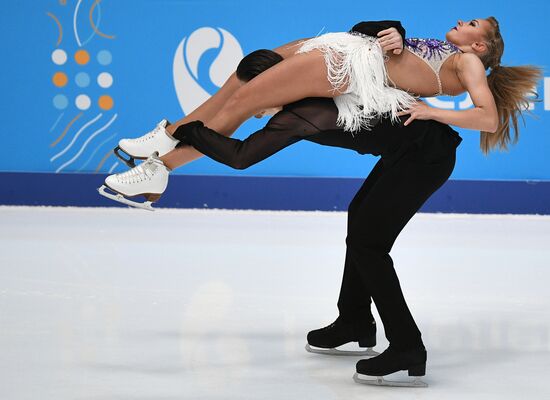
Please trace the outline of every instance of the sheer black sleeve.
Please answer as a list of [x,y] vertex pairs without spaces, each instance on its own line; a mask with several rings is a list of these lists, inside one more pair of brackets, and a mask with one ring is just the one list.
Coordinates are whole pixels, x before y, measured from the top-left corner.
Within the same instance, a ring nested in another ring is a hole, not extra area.
[[[245,169],[274,154],[292,144],[317,134],[327,126],[327,122],[332,121],[331,127],[335,124],[337,113],[336,107],[328,113],[313,108],[319,103],[314,103],[307,107],[310,112],[305,115],[301,115],[295,111],[304,112],[305,106],[299,107],[288,106],[271,118],[265,127],[255,132],[243,140],[235,139],[224,136],[201,124],[192,123],[180,126],[175,132],[174,137],[179,139],[183,132],[183,142],[191,145],[201,153],[221,163],[237,169]],[[321,129],[314,122],[322,124]],[[310,118],[316,114],[318,118]],[[333,100],[327,99],[333,104]]]

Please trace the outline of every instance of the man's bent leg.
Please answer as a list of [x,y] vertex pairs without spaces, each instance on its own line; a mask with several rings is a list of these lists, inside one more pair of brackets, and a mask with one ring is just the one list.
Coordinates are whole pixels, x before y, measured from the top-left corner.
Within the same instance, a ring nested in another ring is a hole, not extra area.
[[[346,249],[345,263],[343,276],[338,303],[339,314],[341,318],[347,321],[361,321],[370,322],[374,320],[371,310],[371,295],[367,288],[363,283],[359,271],[355,268],[348,250]],[[384,172],[384,166],[381,158],[373,168],[361,187],[352,200],[348,208],[348,233],[358,208],[371,189],[379,178]]]
[[363,282],[368,288],[382,320],[388,341],[396,348],[406,349],[423,346],[420,332],[406,303],[389,253],[397,236],[422,205],[449,177],[454,166],[454,154],[437,164],[429,164],[419,160],[414,154],[408,153],[382,175],[361,203],[349,230],[347,241],[351,261],[361,275]]

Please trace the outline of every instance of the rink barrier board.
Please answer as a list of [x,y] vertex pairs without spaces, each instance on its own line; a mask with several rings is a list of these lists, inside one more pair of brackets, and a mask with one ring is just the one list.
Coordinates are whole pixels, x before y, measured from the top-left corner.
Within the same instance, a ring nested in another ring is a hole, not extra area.
[[[155,204],[155,208],[207,208],[228,209],[345,211],[350,201],[363,182],[361,178],[267,177],[186,175],[172,175],[167,190],[159,202]],[[550,214],[550,181],[501,181],[479,180],[449,180],[421,207],[420,212],[495,214]],[[0,201],[1,205],[26,205],[100,207],[125,207],[98,195],[97,188],[104,182],[105,174],[94,174],[3,172]]]

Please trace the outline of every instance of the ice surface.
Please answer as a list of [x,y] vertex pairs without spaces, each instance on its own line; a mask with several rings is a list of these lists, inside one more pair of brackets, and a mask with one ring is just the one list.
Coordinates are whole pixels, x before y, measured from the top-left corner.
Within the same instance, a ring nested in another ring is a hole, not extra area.
[[[351,380],[359,357],[331,357],[305,352],[306,333],[334,321],[344,256],[346,214],[331,212],[274,212],[202,210],[159,210],[154,213],[131,209],[0,207],[0,398],[8,400],[115,399],[301,399],[550,399],[550,288],[550,216],[417,214],[403,230],[391,253],[409,306],[422,332],[428,352],[427,389],[386,388],[363,386]],[[376,310],[379,329],[377,351],[383,351],[387,344]]]

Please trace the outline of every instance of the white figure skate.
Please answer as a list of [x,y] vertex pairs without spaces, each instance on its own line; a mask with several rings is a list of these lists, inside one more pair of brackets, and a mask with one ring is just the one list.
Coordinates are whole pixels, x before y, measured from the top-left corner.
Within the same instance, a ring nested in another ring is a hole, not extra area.
[[[159,200],[166,188],[168,183],[169,170],[158,157],[158,153],[154,152],[146,161],[130,170],[123,173],[110,175],[105,180],[105,184],[98,188],[99,193],[103,196],[129,206],[155,211],[151,204]],[[130,200],[126,197],[134,197],[143,195],[147,201],[142,203]],[[112,193],[108,192],[109,189]]]
[[[120,140],[118,146],[113,150],[115,155],[132,169],[136,166],[135,161],[137,159],[143,160],[148,158],[153,152],[158,152],[160,157],[174,149],[179,141],[173,138],[168,133],[165,128],[168,124],[168,120],[162,119],[153,130],[138,138],[132,139],[124,139]],[[120,153],[123,152],[128,158],[123,157]]]

